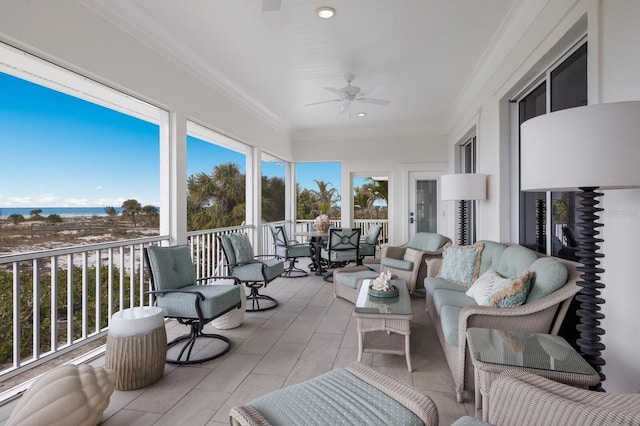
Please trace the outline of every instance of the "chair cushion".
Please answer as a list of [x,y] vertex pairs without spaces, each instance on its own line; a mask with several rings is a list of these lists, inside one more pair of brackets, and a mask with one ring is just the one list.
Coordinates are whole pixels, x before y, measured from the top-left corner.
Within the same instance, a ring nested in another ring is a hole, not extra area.
[[[231,272],[233,276],[244,282],[257,282],[270,281],[281,275],[284,270],[284,263],[278,259],[265,259],[234,267]],[[265,265],[264,270],[264,276],[263,273],[263,264]]]
[[458,331],[459,317],[462,307],[447,305],[441,307],[440,317],[441,325],[444,337],[447,343],[455,347],[458,347]]
[[480,265],[480,259],[483,248],[482,242],[467,246],[453,246],[445,247],[443,254],[443,259],[440,270],[437,277],[447,279],[459,284],[470,287],[474,281],[478,278],[478,274]]
[[[241,302],[240,295],[241,287],[237,285],[217,284],[213,285],[193,285],[180,288],[185,291],[201,292],[206,298],[201,304],[203,317],[207,319],[213,318],[219,315],[226,310]],[[165,316],[169,317],[188,318],[197,318],[195,308],[195,297],[193,294],[177,293],[170,293],[156,298],[156,306],[161,307]]]
[[189,248],[185,245],[168,247],[150,246],[147,249],[148,258],[153,275],[155,290],[176,289],[196,284],[196,273],[190,253]]
[[309,244],[294,244],[285,248],[286,255],[280,257],[292,258],[303,257],[307,257],[311,256],[311,250]]
[[462,307],[472,305],[477,305],[476,301],[462,292],[442,289],[434,290],[433,297],[433,301],[437,312],[439,316],[441,312],[443,306],[454,306],[462,308]]
[[365,425],[422,425],[420,419],[411,411],[383,392],[361,380],[345,370],[340,368],[326,373],[305,382],[271,392],[248,403],[248,405],[256,408],[271,425],[336,425],[340,424]]
[[419,232],[421,233],[417,233],[412,237],[407,246],[414,249],[421,251],[435,251],[444,245],[445,238],[442,234],[423,232]]
[[235,259],[235,263],[242,263],[250,261],[254,259],[253,249],[250,241],[248,235],[243,233],[237,234],[231,234],[228,236],[232,246]]
[[543,257],[535,260],[529,267],[535,274],[526,302],[527,303],[537,300],[557,290],[566,284],[568,277],[568,272],[566,266],[556,259],[549,257]]
[[368,279],[373,279],[377,278],[379,274],[377,272],[369,270],[363,270],[365,271],[345,272],[340,272],[335,274],[335,283],[348,287],[355,289],[357,288],[357,284],[359,280]]
[[379,225],[372,225],[369,230],[365,236],[364,241],[364,243],[371,245],[376,245],[381,228],[381,226]]
[[323,248],[321,254],[322,258],[328,260],[332,262],[344,262],[353,261],[357,260],[356,251],[355,249],[347,250],[333,251],[332,249],[330,259],[329,256],[329,251]]
[[375,245],[370,244],[366,243],[361,243],[359,249],[359,254],[361,257],[364,256],[374,256],[375,254]]
[[402,259],[397,259],[389,257],[383,257],[381,260],[381,265],[391,268],[408,271],[412,271],[413,267],[413,263]]

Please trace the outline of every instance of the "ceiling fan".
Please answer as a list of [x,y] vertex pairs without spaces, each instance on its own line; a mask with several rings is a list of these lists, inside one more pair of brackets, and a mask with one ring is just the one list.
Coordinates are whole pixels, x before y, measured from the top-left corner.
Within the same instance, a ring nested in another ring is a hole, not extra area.
[[329,87],[325,87],[325,89],[341,97],[335,99],[306,104],[304,106],[308,106],[332,102],[343,102],[339,113],[351,112],[351,104],[355,101],[374,104],[377,105],[385,106],[391,103],[391,100],[372,98],[368,97],[362,93],[360,87],[352,86],[351,83],[355,78],[354,74],[348,74],[344,76],[348,85],[340,89]]

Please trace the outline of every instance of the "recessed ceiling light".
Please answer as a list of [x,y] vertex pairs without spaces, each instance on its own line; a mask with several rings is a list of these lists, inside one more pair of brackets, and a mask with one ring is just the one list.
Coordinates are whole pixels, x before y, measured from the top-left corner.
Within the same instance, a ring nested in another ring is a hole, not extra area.
[[361,112],[356,115],[359,117],[365,117],[367,115],[366,112]]
[[333,17],[336,13],[335,9],[334,9],[330,7],[321,7],[316,10],[317,15],[321,18],[324,19],[329,19]]

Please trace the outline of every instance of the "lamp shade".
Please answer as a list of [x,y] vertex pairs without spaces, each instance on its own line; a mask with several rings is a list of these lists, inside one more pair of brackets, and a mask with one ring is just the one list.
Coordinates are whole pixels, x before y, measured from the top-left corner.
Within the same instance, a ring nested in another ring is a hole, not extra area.
[[441,176],[441,200],[482,200],[486,199],[486,175],[474,173],[463,173],[461,174],[451,174]]
[[521,177],[521,189],[525,191],[575,191],[581,187],[597,187],[601,189],[614,189],[640,187],[640,168],[638,164],[640,157],[640,101],[590,105],[568,109],[539,116],[524,122],[521,127],[520,167]]

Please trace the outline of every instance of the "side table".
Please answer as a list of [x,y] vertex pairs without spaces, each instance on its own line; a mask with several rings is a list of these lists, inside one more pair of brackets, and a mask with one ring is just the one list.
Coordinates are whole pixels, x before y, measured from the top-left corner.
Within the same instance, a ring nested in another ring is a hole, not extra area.
[[105,368],[116,370],[116,379],[115,388],[119,390],[132,390],[147,386],[155,382],[163,375],[167,349],[167,338],[162,308],[158,307],[134,307],[117,312],[112,316],[107,339],[105,357]]
[[406,357],[407,367],[410,372],[412,371],[410,355],[410,322],[413,317],[412,305],[406,282],[399,280],[392,280],[392,284],[399,288],[399,295],[392,298],[383,298],[368,295],[369,285],[372,280],[364,280],[359,291],[353,314],[357,322],[358,344],[358,361],[362,360],[363,352],[380,353],[402,355]]
[[566,340],[559,336],[545,334],[521,332],[479,328],[470,328],[467,332],[468,346],[475,373],[475,398],[476,414],[481,408],[483,421],[488,421],[488,396],[492,381],[502,372],[507,369],[514,369],[526,371],[556,381],[573,386],[585,388],[599,384],[600,379],[598,374]]

